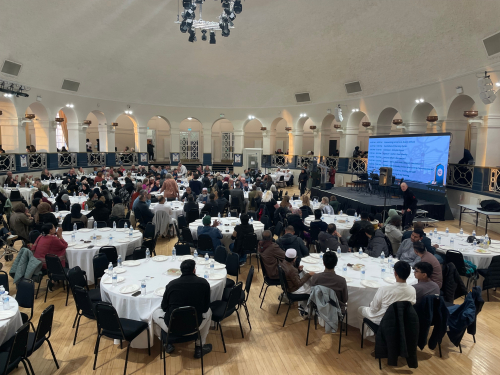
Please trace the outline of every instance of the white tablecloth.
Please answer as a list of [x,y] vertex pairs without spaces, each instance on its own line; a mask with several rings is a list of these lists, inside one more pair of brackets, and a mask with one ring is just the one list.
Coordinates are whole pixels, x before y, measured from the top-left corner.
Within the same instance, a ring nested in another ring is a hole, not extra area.
[[[59,221],[59,226],[61,226],[64,219],[69,213],[70,215],[70,211],[61,211],[57,213],[55,212],[53,212],[53,213]],[[92,229],[93,228],[94,218],[88,218],[87,221],[87,227],[88,229]],[[82,215],[87,215],[91,211],[83,210],[81,212]]]
[[[63,237],[68,243],[68,247],[66,251],[66,256],[70,267],[78,266],[87,273],[87,278],[90,283],[94,283],[93,264],[92,260],[94,255],[99,252],[100,247],[111,245],[116,247],[118,255],[122,255],[122,260],[125,260],[126,255],[132,254],[133,250],[142,244],[142,235],[140,231],[134,231],[133,241],[129,241],[129,237],[128,230],[118,229],[114,232],[112,228],[102,228],[97,230],[97,235],[103,237],[90,249],[87,248],[93,243],[86,243],[87,247],[83,249],[76,249],[75,246],[85,244],[80,240],[90,240],[93,234],[93,230],[86,229],[77,231],[75,245],[71,243],[71,232],[63,232]],[[112,232],[113,240],[112,244],[109,243],[109,236]],[[126,241],[123,243],[118,241]]]
[[[153,343],[153,325],[152,318],[153,312],[161,306],[162,297],[156,295],[154,292],[157,288],[165,287],[169,282],[177,278],[178,276],[165,275],[166,271],[171,268],[180,269],[181,260],[174,261],[168,256],[169,260],[164,262],[160,262],[141,260],[140,266],[130,267],[124,267],[126,272],[118,274],[126,279],[115,287],[110,284],[101,283],[101,291],[102,301],[111,302],[117,311],[120,317],[148,322],[151,341],[151,346]],[[214,271],[224,275],[223,279],[209,280],[211,291],[211,301],[220,300],[222,296],[226,281],[227,271],[225,269]],[[132,297],[133,293],[127,294],[123,294],[119,292],[122,287],[128,285],[135,284],[139,286],[142,279],[146,279],[146,285],[147,294],[143,296]],[[147,338],[144,332],[131,343],[132,347],[139,348],[147,348]],[[203,275],[205,269],[205,265],[198,265],[196,271],[198,275]],[[201,257],[198,261],[203,261]]]
[[[357,310],[362,306],[369,306],[379,287],[373,288],[366,287],[361,284],[361,271],[354,270],[348,266],[347,274],[344,276],[342,272],[343,265],[347,263],[354,264],[361,264],[365,265],[366,273],[365,280],[374,281],[378,282],[379,286],[391,285],[392,284],[382,279],[381,274],[381,264],[379,259],[370,257],[359,258],[357,254],[347,253],[342,253],[335,270],[338,275],[351,279],[347,284],[348,288],[348,322],[350,326],[360,328]],[[318,266],[322,269],[316,272],[322,272],[324,268],[322,261],[318,258],[316,263],[313,264],[302,261],[301,263],[304,267],[304,271],[308,272],[308,266]],[[384,278],[388,277],[395,281],[393,270],[392,270],[385,261],[386,271]],[[411,285],[417,282],[412,271],[406,282]],[[307,260],[312,259],[310,256]]]
[[62,184],[62,180],[58,179],[60,180],[41,180],[42,184],[45,185],[49,185],[51,183],[55,182],[57,186],[60,186]]
[[[35,188],[26,188],[20,187],[19,190],[20,194],[27,202],[27,203],[31,205],[32,201],[32,195],[39,189]],[[16,190],[16,188],[3,188],[4,192],[4,195],[8,198],[10,197],[11,193],[12,190]]]
[[[452,237],[454,240],[454,245],[453,250],[458,250],[463,254],[464,258],[476,265],[478,269],[484,269],[488,268],[494,256],[500,255],[500,241],[493,240],[492,243],[488,249],[481,251],[486,251],[486,253],[478,253],[479,246],[473,247],[473,245],[467,242],[467,237],[471,234],[465,233],[462,235],[455,233],[446,233],[442,231],[438,231],[438,236],[442,237],[440,242],[435,234],[426,234],[431,240],[432,244],[439,244],[438,252],[444,255],[447,250],[452,250],[450,243]],[[476,238],[484,238],[481,236],[476,236]]]
[[[0,320],[0,345],[4,343],[12,337],[13,337],[15,333],[22,325],[22,319],[19,311],[19,307],[16,300],[10,295],[9,302],[10,306],[10,310],[15,312],[14,316],[8,319]],[[0,310],[4,311],[3,310],[3,304],[0,304]]]
[[[345,215],[329,215],[323,214],[323,221],[329,224],[335,224],[340,235],[346,238],[350,236],[349,230],[351,229],[354,223],[354,217]],[[305,224],[309,226],[311,221],[315,220],[315,216],[308,216],[304,221]]]
[[[171,218],[177,220],[180,215],[182,215],[186,216],[186,214],[184,211],[184,203],[179,201],[178,202],[174,201],[170,201],[172,202],[165,202],[164,205],[168,208],[168,212]],[[159,204],[157,203],[151,203],[150,208],[152,211]],[[200,203],[199,204],[199,212],[203,208],[204,204]]]

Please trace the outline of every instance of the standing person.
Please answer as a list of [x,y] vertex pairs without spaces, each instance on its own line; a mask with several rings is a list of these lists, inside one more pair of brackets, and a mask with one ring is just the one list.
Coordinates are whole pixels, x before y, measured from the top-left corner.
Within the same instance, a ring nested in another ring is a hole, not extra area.
[[152,140],[148,140],[147,147],[147,151],[149,156],[149,160],[154,160],[154,147],[156,147],[152,144]]
[[401,212],[403,216],[403,227],[406,228],[412,225],[413,219],[416,213],[418,200],[412,191],[409,189],[407,184],[404,182],[399,186],[403,192],[403,200],[404,198],[403,208]]
[[299,184],[300,194],[301,196],[304,195],[306,188],[308,179],[309,179],[308,175],[305,169],[302,169],[298,179]]
[[168,200],[166,201],[172,201],[179,197],[179,191],[177,183],[173,178],[171,174],[166,174],[166,178],[160,191],[160,193],[163,193],[165,198]]
[[92,142],[88,139],[86,139],[86,151],[88,152],[92,152]]
[[177,170],[178,170],[178,177],[181,178],[185,178],[187,174],[187,168],[180,162],[179,162]]

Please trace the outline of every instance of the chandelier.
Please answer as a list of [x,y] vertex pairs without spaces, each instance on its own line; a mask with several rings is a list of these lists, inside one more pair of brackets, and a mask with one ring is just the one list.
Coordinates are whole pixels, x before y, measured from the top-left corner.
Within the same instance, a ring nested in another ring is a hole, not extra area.
[[[196,30],[200,28],[202,35],[202,40],[207,41],[207,32],[210,32],[210,44],[216,44],[216,31],[221,31],[221,35],[227,38],[230,34],[230,29],[234,28],[234,22],[236,15],[241,13],[242,9],[241,0],[221,0],[222,12],[218,21],[206,21],[202,19],[202,11],[204,0],[182,0],[184,11],[179,14],[179,9],[176,23],[180,24],[180,31],[183,33],[189,33],[189,42],[197,42]],[[196,10],[199,9],[199,18],[196,20]]]

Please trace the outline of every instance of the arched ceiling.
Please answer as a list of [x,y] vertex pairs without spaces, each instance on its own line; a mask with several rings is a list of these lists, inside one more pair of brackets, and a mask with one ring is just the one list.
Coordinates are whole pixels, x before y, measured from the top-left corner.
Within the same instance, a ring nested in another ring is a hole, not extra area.
[[[343,83],[361,80],[364,96],[396,91],[437,81],[480,69],[499,60],[487,58],[481,39],[499,31],[500,1],[437,0],[349,0],[248,0],[243,2],[243,11],[236,19],[230,37],[224,39],[218,32],[216,46],[203,42],[198,32],[198,43],[188,43],[188,34],[181,34],[176,20],[178,0],[53,0],[46,1],[3,1],[0,16],[0,60],[9,59],[22,63],[23,67],[17,81],[30,86],[59,92],[64,77],[81,82],[78,95],[134,103],[198,107],[275,107],[296,105],[294,93],[309,91],[314,103],[338,101],[348,98]],[[204,6],[203,19],[214,20],[221,11],[220,2],[208,0]]]

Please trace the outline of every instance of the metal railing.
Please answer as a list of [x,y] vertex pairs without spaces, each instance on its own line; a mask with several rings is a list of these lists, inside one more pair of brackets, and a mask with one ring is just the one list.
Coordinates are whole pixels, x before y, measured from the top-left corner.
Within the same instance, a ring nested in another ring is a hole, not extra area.
[[489,188],[490,192],[499,193],[500,193],[500,169],[499,169],[494,168],[490,169],[490,184]]
[[449,164],[448,167],[447,185],[449,186],[460,187],[470,189],[472,189],[473,184],[474,166],[470,165],[453,164]]
[[61,153],[57,153],[58,157],[58,166],[59,168],[70,167],[75,167],[77,164],[77,153],[67,152],[59,152]]
[[330,168],[332,168],[337,171],[339,162],[339,157],[337,157],[323,156],[322,158],[321,156],[321,161],[327,166]]
[[367,167],[368,159],[364,158],[349,158],[348,171],[348,173],[360,174],[368,172],[367,171]]
[[313,162],[318,160],[318,157],[316,157],[312,155],[300,155],[302,156],[297,156],[297,168],[299,168],[303,169],[307,168],[309,164]]
[[293,156],[286,155],[282,154],[273,154],[275,155],[271,155],[271,167],[274,168],[286,168],[284,169],[291,168],[292,165],[293,167]]
[[123,152],[121,153],[116,153],[116,164],[119,165],[133,165],[138,164],[138,154],[136,153],[129,153]]
[[15,171],[16,167],[15,154],[0,154],[0,171]]
[[39,169],[43,169],[47,168],[47,154],[45,153],[29,153],[28,155],[27,153],[28,159],[28,168],[31,170]]
[[87,153],[87,162],[89,166],[104,166],[106,163],[106,153],[102,152],[95,152],[91,153]]

